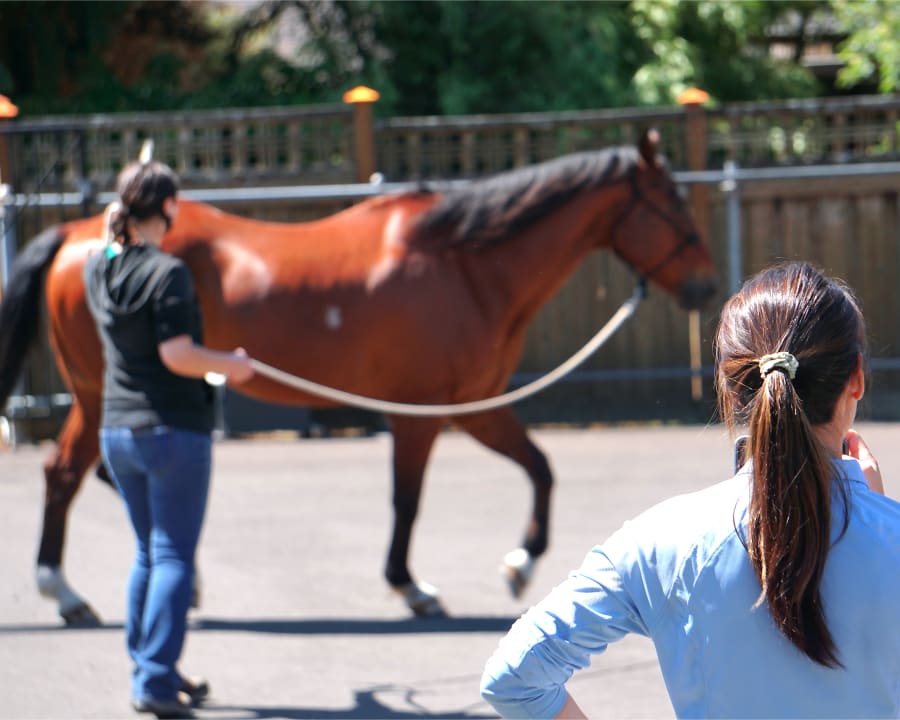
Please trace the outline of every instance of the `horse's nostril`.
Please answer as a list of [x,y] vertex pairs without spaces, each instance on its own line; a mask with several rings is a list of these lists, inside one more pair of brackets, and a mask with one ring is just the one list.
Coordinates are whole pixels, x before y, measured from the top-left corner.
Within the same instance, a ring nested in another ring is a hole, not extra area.
[[689,280],[682,287],[680,295],[681,305],[687,309],[702,309],[716,293],[717,289],[717,284],[714,279],[707,278]]

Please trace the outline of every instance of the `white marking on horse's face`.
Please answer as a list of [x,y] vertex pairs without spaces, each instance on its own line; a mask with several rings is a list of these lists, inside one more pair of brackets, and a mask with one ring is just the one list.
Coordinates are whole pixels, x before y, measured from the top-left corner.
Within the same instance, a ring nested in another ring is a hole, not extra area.
[[341,309],[337,306],[328,306],[325,310],[324,319],[325,325],[328,329],[333,330],[340,328],[343,322]]

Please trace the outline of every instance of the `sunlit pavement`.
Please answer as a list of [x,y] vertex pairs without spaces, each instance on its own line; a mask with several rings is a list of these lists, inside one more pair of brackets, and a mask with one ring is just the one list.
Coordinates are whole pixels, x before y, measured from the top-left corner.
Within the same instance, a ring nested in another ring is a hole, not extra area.
[[[534,582],[519,601],[509,595],[497,569],[502,556],[519,544],[530,502],[529,485],[518,468],[456,432],[441,435],[432,459],[412,548],[411,571],[440,589],[448,619],[413,619],[380,577],[390,531],[389,436],[312,440],[262,438],[217,442],[211,502],[199,560],[203,584],[202,606],[195,611],[182,665],[185,672],[208,676],[214,692],[198,716],[206,718],[325,718],[494,717],[478,696],[478,681],[485,661],[510,623],[578,564],[585,553],[638,511],[669,495],[703,487],[728,477],[733,459],[730,440],[721,425],[535,430],[533,436],[550,457],[557,479],[550,550],[538,565]],[[106,623],[96,629],[63,629],[54,605],[38,596],[33,579],[44,489],[41,467],[50,447],[26,447],[0,453],[0,698],[0,718],[129,718],[129,669],[122,630],[125,582],[133,544],[121,503],[111,489],[88,477],[70,515],[66,561],[67,578],[90,602]],[[650,641],[634,637],[614,646],[569,684],[589,716],[622,718],[672,717]],[[900,425],[865,424],[858,426],[883,465],[888,493],[900,498]]]

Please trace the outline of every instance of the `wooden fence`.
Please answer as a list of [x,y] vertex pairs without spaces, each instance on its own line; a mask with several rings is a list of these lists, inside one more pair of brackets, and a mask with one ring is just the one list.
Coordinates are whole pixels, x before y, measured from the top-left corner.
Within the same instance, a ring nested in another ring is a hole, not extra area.
[[[19,193],[83,192],[92,211],[97,191],[109,190],[120,166],[135,157],[144,138],[153,137],[157,156],[179,170],[186,187],[233,187],[339,183],[366,180],[374,170],[390,181],[440,180],[476,177],[581,150],[634,142],[645,127],[660,128],[665,152],[675,170],[719,169],[727,158],[749,167],[897,159],[900,98],[880,96],[731,105],[710,109],[695,105],[684,107],[482,116],[373,119],[371,104],[17,120],[0,127],[0,177]],[[825,178],[747,183],[741,187],[742,265],[746,275],[781,257],[809,259],[848,281],[860,294],[869,323],[874,358],[900,357],[899,296],[895,287],[900,274],[899,178],[880,176],[846,182]],[[584,370],[589,382],[563,383],[519,407],[528,420],[707,419],[712,415],[712,389],[707,375],[704,402],[692,404],[689,393],[687,316],[659,291],[653,291],[634,319]],[[541,373],[565,359],[604,322],[631,289],[631,273],[613,256],[600,255],[589,260],[539,315],[529,333],[519,373]],[[694,214],[710,245],[723,278],[728,267],[724,194],[715,186],[697,184],[690,187]],[[350,205],[347,199],[321,202],[280,201],[229,204],[228,211],[279,220],[308,220]],[[18,213],[20,242],[52,223],[81,213],[82,207],[33,207]],[[873,417],[900,418],[897,373],[884,371],[875,378],[878,392],[865,410]],[[30,360],[26,389],[34,394],[63,390],[45,345]],[[704,362],[711,364],[709,344],[725,289],[702,316]]]

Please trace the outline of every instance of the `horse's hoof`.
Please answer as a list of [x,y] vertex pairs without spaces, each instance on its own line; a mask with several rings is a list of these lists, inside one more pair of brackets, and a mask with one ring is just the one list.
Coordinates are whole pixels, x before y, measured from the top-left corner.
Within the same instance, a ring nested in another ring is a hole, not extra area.
[[522,547],[507,553],[499,570],[506,581],[510,592],[514,598],[519,599],[533,577],[534,561],[529,552]]
[[410,606],[416,617],[427,618],[447,618],[448,614],[438,598],[434,597],[414,606]]
[[60,613],[67,627],[82,628],[100,627],[103,624],[100,618],[87,603],[82,603]]
[[431,618],[448,616],[440,601],[437,589],[425,582],[417,583],[411,582],[405,585],[394,587],[395,591],[402,595],[409,609],[418,617],[426,617]]

